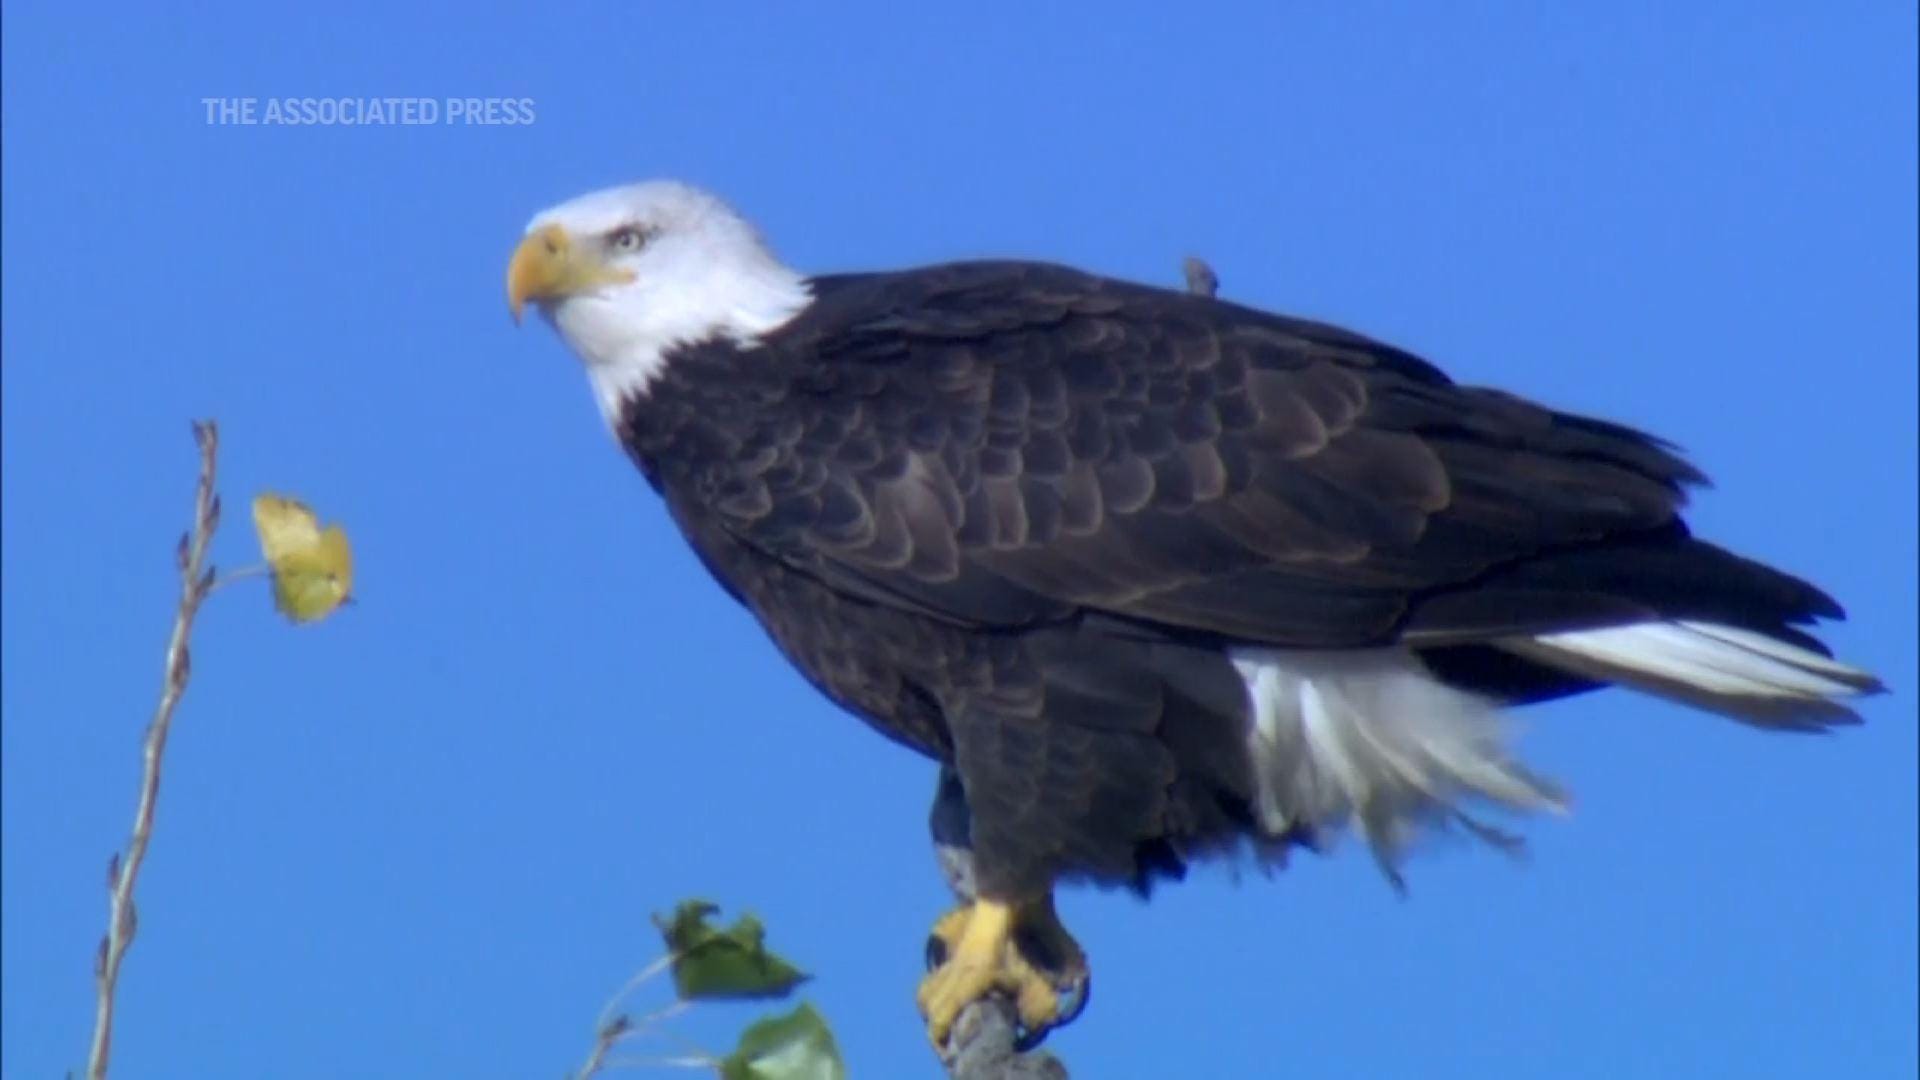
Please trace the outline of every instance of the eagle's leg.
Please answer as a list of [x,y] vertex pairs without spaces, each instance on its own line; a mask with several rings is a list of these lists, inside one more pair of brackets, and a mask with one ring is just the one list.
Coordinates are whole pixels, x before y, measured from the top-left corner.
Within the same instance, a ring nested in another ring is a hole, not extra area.
[[1084,953],[1057,918],[1050,893],[1018,904],[981,898],[954,909],[935,923],[928,944],[929,973],[919,986],[918,1003],[935,1046],[944,1045],[955,1021],[966,1005],[996,992],[1008,995],[1016,1006],[1025,1045],[1035,1044],[1051,1029],[1072,1021],[1084,1005],[1091,975]]

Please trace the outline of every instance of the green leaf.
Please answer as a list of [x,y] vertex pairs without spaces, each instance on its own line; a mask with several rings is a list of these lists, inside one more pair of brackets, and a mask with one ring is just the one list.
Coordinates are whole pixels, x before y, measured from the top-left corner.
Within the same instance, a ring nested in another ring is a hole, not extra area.
[[809,977],[790,963],[764,948],[764,927],[752,914],[744,914],[724,931],[709,925],[706,918],[719,910],[713,903],[695,899],[681,902],[669,921],[654,917],[673,959],[671,965],[676,991],[681,999],[752,999],[782,997]]
[[720,1062],[720,1074],[723,1080],[845,1080],[847,1071],[834,1039],[824,1019],[810,1004],[803,1002],[789,1013],[762,1018],[744,1031],[734,1052]]

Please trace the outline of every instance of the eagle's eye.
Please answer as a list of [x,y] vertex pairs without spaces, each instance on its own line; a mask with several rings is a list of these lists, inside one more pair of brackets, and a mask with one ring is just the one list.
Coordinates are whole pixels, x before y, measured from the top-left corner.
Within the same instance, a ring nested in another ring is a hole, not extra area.
[[637,226],[623,226],[610,233],[607,240],[609,247],[616,252],[629,253],[640,250],[648,238],[648,232]]

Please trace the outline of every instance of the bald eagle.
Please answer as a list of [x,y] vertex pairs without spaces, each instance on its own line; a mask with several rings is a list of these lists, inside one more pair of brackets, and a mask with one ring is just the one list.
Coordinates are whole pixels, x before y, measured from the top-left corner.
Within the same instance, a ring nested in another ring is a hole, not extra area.
[[514,319],[532,302],[583,361],[606,421],[708,569],[815,687],[880,732],[942,764],[932,827],[964,902],[935,925],[935,962],[917,999],[937,1046],[967,1003],[994,992],[1010,995],[1029,1036],[1062,1022],[1089,978],[1084,955],[1053,914],[1054,884],[1074,880],[1145,889],[1198,858],[1242,849],[1273,858],[1351,828],[1390,872],[1422,831],[1455,826],[1495,837],[1467,813],[1477,803],[1530,811],[1561,805],[1561,791],[1512,757],[1502,733],[1501,709],[1616,684],[1699,707],[1764,730],[1809,730],[1857,720],[1844,699],[1880,689],[1873,675],[1836,661],[1805,627],[1842,610],[1815,586],[1691,536],[1681,514],[1687,488],[1703,479],[1669,444],[1621,425],[1546,408],[1496,390],[1459,385],[1415,355],[1332,326],[1036,262],[966,262],[895,272],[808,277],[779,262],[748,222],[711,194],[659,180],[588,194],[536,215],[511,259],[506,286]]

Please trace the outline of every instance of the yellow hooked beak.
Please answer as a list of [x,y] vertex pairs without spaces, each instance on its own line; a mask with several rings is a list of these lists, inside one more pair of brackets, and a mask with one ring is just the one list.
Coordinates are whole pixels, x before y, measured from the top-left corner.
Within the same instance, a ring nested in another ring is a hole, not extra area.
[[567,231],[556,223],[528,233],[515,251],[507,269],[507,295],[510,312],[516,324],[521,321],[524,305],[529,301],[557,300],[604,284],[629,282],[635,277],[630,271],[608,266],[593,251],[582,252]]

